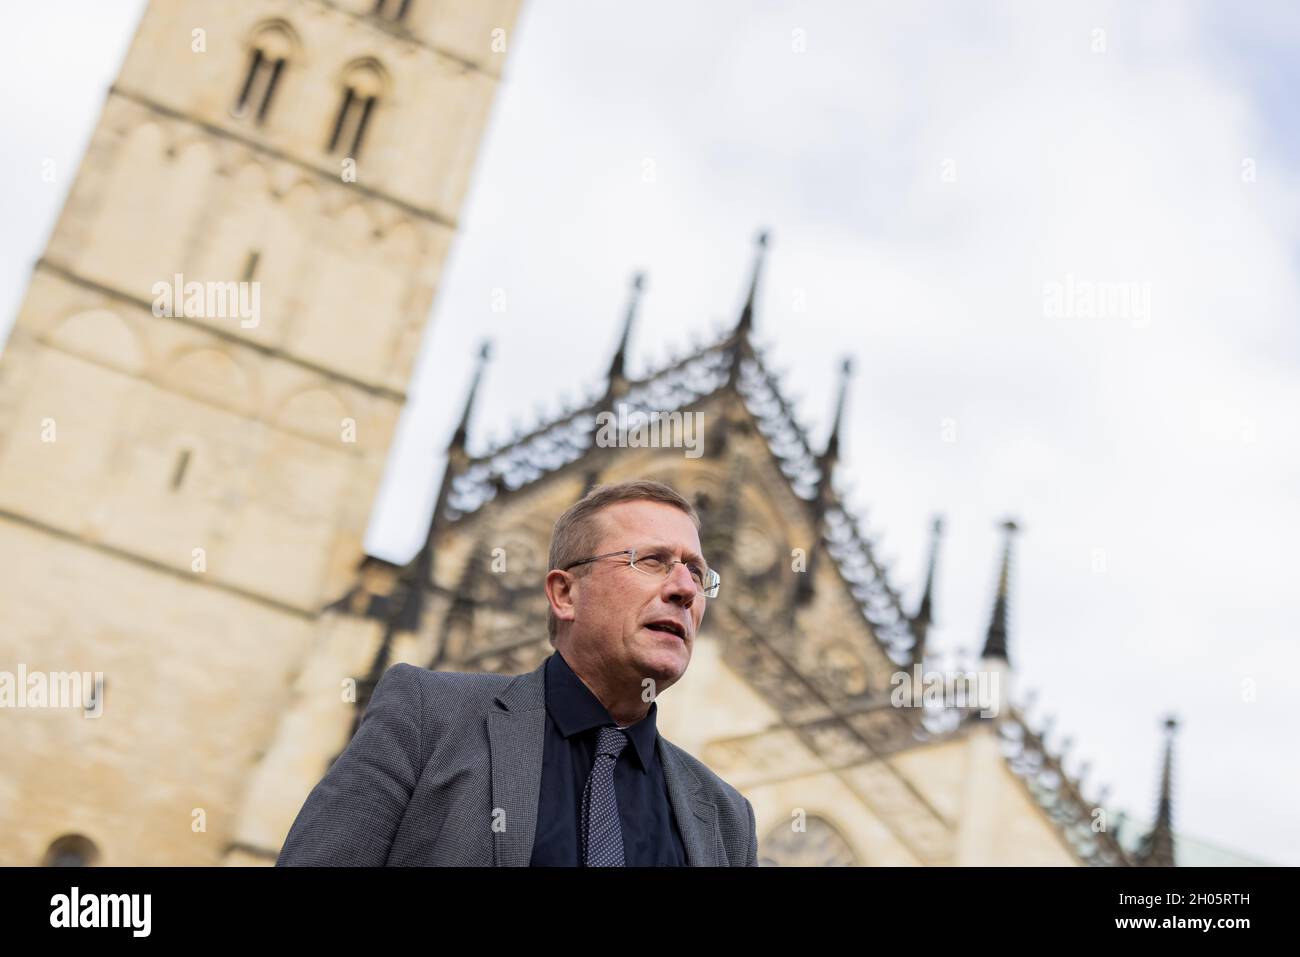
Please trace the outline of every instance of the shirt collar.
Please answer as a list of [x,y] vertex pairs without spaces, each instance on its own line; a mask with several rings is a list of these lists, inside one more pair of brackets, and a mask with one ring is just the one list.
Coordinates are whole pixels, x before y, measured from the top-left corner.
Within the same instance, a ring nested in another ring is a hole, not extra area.
[[[617,725],[603,705],[575,673],[557,650],[547,660],[545,670],[545,685],[546,707],[557,728],[566,739],[592,728]],[[646,772],[654,754],[657,735],[656,721],[657,703],[653,701],[645,717],[624,729],[641,769]]]

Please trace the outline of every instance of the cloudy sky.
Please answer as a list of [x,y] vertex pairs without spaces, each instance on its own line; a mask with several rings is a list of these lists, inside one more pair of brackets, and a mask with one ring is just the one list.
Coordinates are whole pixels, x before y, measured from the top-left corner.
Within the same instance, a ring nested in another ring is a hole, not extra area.
[[[1091,785],[1110,784],[1111,803],[1145,819],[1153,813],[1162,715],[1178,713],[1175,826],[1201,840],[1267,861],[1300,865],[1295,699],[1300,690],[1296,541],[1300,538],[1300,173],[1300,127],[1291,101],[1300,85],[1300,8],[1279,4],[661,2],[647,8],[593,0],[532,0],[513,34],[507,70],[369,537],[372,552],[401,561],[417,546],[479,339],[496,343],[474,428],[479,441],[556,411],[559,398],[597,387],[615,342],[632,271],[649,273],[632,360],[634,373],[736,318],[757,230],[773,232],[756,325],[817,443],[826,435],[839,357],[855,358],[841,472],[909,600],[916,600],[933,513],[946,516],[934,645],[946,652],[977,650],[989,613],[1002,518],[1019,519],[1010,650],[1022,688],[1038,689],[1034,718],[1055,715],[1053,741],[1073,738],[1071,768],[1087,759]],[[13,7],[0,60],[5,223],[0,233],[0,334],[7,328],[62,202],[68,181],[41,182],[41,161],[75,169],[143,5],[138,0],[58,2]],[[1089,310],[1088,292],[1107,287],[1130,295]]]

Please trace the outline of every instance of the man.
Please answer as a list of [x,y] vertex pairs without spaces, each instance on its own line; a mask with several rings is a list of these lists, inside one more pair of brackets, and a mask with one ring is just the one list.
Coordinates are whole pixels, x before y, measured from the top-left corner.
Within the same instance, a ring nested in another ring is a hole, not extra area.
[[635,481],[595,488],[560,517],[553,531],[545,589],[549,601],[548,630],[555,652],[532,673],[515,676],[438,672],[398,663],[381,677],[353,739],[308,797],[285,841],[277,865],[616,866],[757,866],[756,820],[750,802],[693,757],[657,734],[657,697],[684,676],[707,602],[720,584],[701,554],[698,516],[690,503],[661,482]]

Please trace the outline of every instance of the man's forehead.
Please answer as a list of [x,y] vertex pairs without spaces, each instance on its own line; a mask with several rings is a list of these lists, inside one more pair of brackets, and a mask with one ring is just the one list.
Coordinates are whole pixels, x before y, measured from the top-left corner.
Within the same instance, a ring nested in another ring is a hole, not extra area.
[[[659,544],[685,547],[698,553],[700,549],[698,533],[690,517],[684,512],[670,504],[653,501],[632,501],[616,503],[599,512],[606,542],[631,536],[639,538],[641,544]],[[618,547],[618,543],[613,543],[610,547]]]

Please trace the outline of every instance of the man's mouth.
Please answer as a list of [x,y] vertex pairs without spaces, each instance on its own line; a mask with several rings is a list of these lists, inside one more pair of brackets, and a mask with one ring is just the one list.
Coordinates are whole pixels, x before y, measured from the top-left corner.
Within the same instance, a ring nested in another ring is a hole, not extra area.
[[680,639],[685,640],[685,629],[679,622],[668,620],[658,620],[646,624],[644,627],[650,630],[672,634]]

